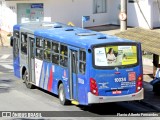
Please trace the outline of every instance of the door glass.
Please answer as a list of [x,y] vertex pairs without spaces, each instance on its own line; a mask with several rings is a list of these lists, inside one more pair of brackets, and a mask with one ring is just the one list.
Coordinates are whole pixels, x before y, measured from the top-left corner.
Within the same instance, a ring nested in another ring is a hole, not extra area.
[[23,33],[21,35],[21,50],[22,54],[28,55],[27,54],[27,35]]
[[77,69],[76,71],[77,67],[77,63],[76,52],[72,52],[72,71],[73,73],[77,73]]
[[85,74],[86,64],[86,53],[87,52],[80,50],[79,63],[79,71],[81,74]]
[[31,44],[30,47],[31,45],[30,51],[31,49],[30,54],[31,52],[31,57],[33,60],[34,56],[34,39],[33,38],[29,38],[30,42],[31,40]]

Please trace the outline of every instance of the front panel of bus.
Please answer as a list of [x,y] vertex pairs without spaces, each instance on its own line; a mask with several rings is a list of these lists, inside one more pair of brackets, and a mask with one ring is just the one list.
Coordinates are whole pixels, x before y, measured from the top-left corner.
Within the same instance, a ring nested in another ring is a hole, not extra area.
[[13,33],[13,63],[14,71],[14,75],[20,78],[20,62],[19,47],[19,42],[20,38],[19,34],[19,30],[17,30],[15,29]]
[[112,102],[123,101],[138,100],[143,99],[143,95],[142,80],[143,80],[142,61],[141,48],[140,44],[136,43],[117,43],[115,44],[97,45],[93,46],[92,51],[92,64],[90,67],[89,74],[88,103]]

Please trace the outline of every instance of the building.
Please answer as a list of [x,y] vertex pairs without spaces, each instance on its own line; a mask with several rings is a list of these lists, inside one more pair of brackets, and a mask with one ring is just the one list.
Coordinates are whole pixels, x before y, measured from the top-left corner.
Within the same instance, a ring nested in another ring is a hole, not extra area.
[[127,9],[128,15],[128,26],[138,26],[143,28],[152,29],[158,27],[160,27],[160,0],[128,0],[128,5]]
[[[84,27],[95,26],[110,24],[118,25],[120,24],[119,20],[120,6],[121,8],[120,1],[121,0],[0,0],[0,25],[1,29],[8,31],[12,31],[12,29],[13,25],[18,23],[32,21],[53,21],[65,23],[71,22],[75,25],[80,27],[82,23],[82,16],[90,16],[90,20],[84,23]],[[150,28],[160,27],[160,0],[127,0],[127,14],[128,26]]]

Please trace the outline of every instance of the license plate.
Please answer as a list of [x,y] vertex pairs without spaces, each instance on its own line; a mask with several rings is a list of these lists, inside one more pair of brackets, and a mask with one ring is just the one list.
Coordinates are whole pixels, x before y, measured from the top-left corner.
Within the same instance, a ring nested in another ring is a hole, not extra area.
[[135,81],[136,79],[136,73],[134,72],[129,72],[128,77],[129,77],[129,81]]
[[112,94],[121,94],[123,92],[121,91],[117,91],[119,90],[115,91],[112,91]]

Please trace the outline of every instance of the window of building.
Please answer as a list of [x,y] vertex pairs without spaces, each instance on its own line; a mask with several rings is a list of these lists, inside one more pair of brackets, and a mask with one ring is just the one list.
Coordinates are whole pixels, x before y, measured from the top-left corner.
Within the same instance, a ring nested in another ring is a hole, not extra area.
[[66,45],[62,45],[61,43],[60,48],[60,65],[64,66],[65,67],[69,66],[68,65],[68,47]]
[[21,50],[22,54],[28,55],[27,54],[27,35],[23,33],[21,35]]
[[86,68],[86,52],[81,50],[80,49],[79,60],[79,69],[80,73],[85,74]]
[[93,12],[94,14],[99,13],[106,13],[107,11],[107,0],[93,0]]
[[48,40],[44,40],[44,59],[48,61],[52,60],[51,59],[51,42]]
[[43,60],[43,39],[41,38],[36,38],[36,58],[37,58],[41,60]]

